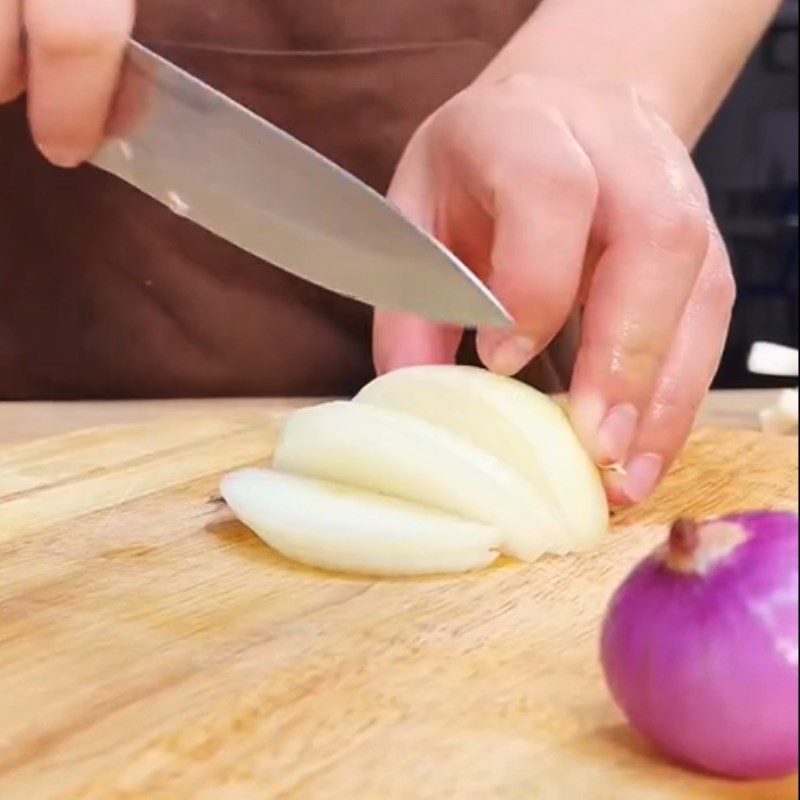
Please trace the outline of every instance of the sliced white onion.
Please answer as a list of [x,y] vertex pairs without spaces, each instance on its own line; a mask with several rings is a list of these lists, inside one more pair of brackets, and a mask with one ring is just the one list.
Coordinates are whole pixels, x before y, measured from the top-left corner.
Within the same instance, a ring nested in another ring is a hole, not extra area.
[[334,482],[404,500],[497,528],[503,532],[503,552],[531,562],[546,552],[563,552],[567,546],[559,515],[547,490],[535,487],[500,459],[453,432],[406,413],[365,403],[335,402],[301,410],[289,417],[278,442],[273,465],[278,471]]
[[599,472],[579,442],[565,413],[554,401],[519,381],[494,375],[484,370],[468,367],[423,366],[405,369],[385,375],[365,387],[355,401],[406,412],[465,438],[514,469],[525,478],[538,502],[555,508],[561,519],[564,535],[561,545],[561,552],[591,546],[599,542],[608,528],[608,505]]
[[332,570],[367,575],[418,575],[462,572],[484,568],[498,557],[502,534],[496,529],[391,498],[364,492],[340,485],[264,470],[250,469],[227,476],[222,483],[220,492],[236,516],[270,546],[287,557],[310,565]]

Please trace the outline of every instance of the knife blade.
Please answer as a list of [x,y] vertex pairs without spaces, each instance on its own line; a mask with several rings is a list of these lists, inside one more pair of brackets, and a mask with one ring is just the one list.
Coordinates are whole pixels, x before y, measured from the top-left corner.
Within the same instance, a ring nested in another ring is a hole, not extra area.
[[381,309],[410,311],[435,321],[470,326],[508,326],[512,321],[500,302],[453,254],[403,217],[389,202],[362,182],[293,137],[138,43],[131,41],[109,126],[109,137],[91,163],[125,181],[188,219],[265,261],[316,284]]

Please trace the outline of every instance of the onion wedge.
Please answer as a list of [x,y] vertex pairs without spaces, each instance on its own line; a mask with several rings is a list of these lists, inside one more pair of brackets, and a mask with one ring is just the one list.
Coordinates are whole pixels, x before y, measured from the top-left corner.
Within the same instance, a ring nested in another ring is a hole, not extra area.
[[377,576],[394,576],[457,573],[485,568],[498,557],[502,534],[496,529],[402,501],[336,484],[264,470],[249,469],[228,476],[222,481],[221,494],[235,515],[265,542],[286,557],[314,566],[336,571]]
[[565,544],[561,521],[549,495],[540,491],[499,458],[449,430],[407,413],[366,403],[335,402],[300,410],[288,419],[277,446],[273,466],[278,471],[337,483],[407,501],[499,529],[503,534],[502,552],[531,562],[546,552],[563,552]]
[[531,494],[544,506],[550,507],[559,518],[563,533],[559,552],[589,548],[600,542],[608,527],[608,505],[599,472],[581,445],[564,411],[551,399],[519,381],[498,376],[478,368],[447,366],[423,366],[405,369],[382,376],[366,386],[355,398],[356,402],[408,413],[468,440],[517,472],[528,482]]

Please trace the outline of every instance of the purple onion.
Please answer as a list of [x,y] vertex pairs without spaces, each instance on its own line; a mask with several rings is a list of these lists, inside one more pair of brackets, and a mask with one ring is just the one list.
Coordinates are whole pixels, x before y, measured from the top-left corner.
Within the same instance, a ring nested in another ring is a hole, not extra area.
[[700,523],[683,520],[673,525],[668,543],[639,565],[614,597],[602,633],[602,661],[612,694],[634,727],[662,751],[683,764],[726,777],[745,779],[782,777],[798,770],[798,521],[796,513],[759,512],[735,515]]

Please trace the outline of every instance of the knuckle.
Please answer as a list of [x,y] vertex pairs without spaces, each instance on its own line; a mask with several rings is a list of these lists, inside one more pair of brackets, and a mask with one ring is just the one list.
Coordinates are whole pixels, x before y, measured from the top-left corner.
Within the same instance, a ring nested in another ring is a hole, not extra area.
[[535,147],[527,144],[512,144],[499,150],[496,160],[495,184],[517,187],[526,186],[544,193],[560,204],[575,203],[581,206],[596,204],[600,191],[599,180],[595,169],[588,156],[543,114],[537,111],[528,116],[532,127],[538,126],[547,133]]
[[596,201],[599,194],[599,182],[595,171],[589,159],[575,148],[571,148],[557,157],[547,159],[544,164],[540,163],[531,164],[529,168],[538,181],[542,181],[555,190],[562,197],[568,199]]
[[597,175],[588,157],[576,146],[567,146],[562,148],[558,146],[549,148],[539,154],[534,151],[525,151],[524,155],[509,166],[515,180],[523,180],[546,188],[557,194],[560,199],[583,201],[589,200],[595,202],[600,192],[600,187]]
[[457,144],[461,138],[470,138],[474,133],[475,112],[473,99],[469,91],[463,91],[453,97],[430,116],[416,132],[414,138],[424,134],[432,139],[436,145],[446,145]]
[[700,257],[704,256],[708,249],[710,236],[705,212],[698,204],[681,199],[653,203],[645,212],[642,224],[648,240],[651,244],[666,251],[685,253]]
[[593,353],[595,358],[608,364],[609,377],[616,383],[629,389],[650,383],[655,375],[660,373],[664,358],[665,352],[651,340],[644,336],[626,337],[621,341],[612,342],[608,338],[611,332],[605,332],[593,340],[589,339],[586,343],[587,350]]
[[452,158],[462,165],[471,164],[475,152],[480,152],[483,146],[481,128],[475,124],[474,110],[469,98],[457,95],[428,118],[413,136],[408,149],[420,147],[429,149],[434,158],[442,160]]
[[481,179],[501,194],[512,193],[516,196],[523,187],[546,193],[560,202],[575,202],[581,205],[595,204],[600,192],[598,176],[589,157],[572,138],[559,113],[539,101],[534,91],[538,79],[526,74],[511,74],[497,84],[477,89],[468,89],[455,96],[426,121],[421,129],[436,152],[454,156],[480,173]]
[[663,353],[659,352],[646,342],[629,343],[617,353],[616,357],[612,361],[612,372],[632,383],[647,383],[656,374],[660,371],[663,360]]

